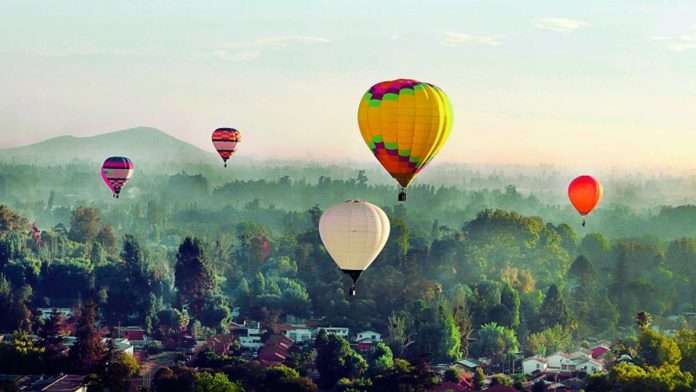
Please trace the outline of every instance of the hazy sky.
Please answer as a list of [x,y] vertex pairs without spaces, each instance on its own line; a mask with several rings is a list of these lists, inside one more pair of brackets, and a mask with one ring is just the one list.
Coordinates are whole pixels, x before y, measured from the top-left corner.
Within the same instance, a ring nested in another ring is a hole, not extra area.
[[555,164],[586,167],[617,166],[696,168],[696,1],[586,0],[578,2],[501,0],[469,1],[376,1],[372,0],[280,1],[125,1],[59,1],[1,0],[0,15],[0,147],[16,146],[63,134],[90,135],[142,125],[155,127],[209,150],[211,129],[225,125],[240,128],[244,138],[240,154],[263,157],[371,160],[357,129],[356,112],[360,96],[375,82],[402,76],[427,81],[442,87],[453,102],[455,114],[454,132],[438,160],[477,163]]

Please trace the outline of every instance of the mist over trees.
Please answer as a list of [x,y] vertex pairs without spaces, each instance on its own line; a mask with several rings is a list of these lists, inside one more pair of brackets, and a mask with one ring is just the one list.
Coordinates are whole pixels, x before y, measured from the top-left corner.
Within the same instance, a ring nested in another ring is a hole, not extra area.
[[[96,370],[109,349],[95,340],[96,318],[110,325],[140,325],[163,343],[176,341],[183,332],[202,337],[227,332],[231,324],[233,307],[240,307],[240,319],[257,320],[271,330],[287,319],[317,318],[330,325],[380,332],[386,341],[373,356],[363,356],[339,339],[320,335],[316,342],[320,387],[367,388],[355,380],[370,379],[372,391],[396,383],[431,385],[420,363],[444,363],[465,357],[487,357],[504,367],[512,354],[540,355],[573,348],[578,341],[604,339],[658,339],[634,327],[637,312],[648,311],[663,328],[682,329],[681,352],[690,353],[691,312],[696,312],[696,225],[696,206],[653,204],[625,190],[626,199],[607,200],[582,229],[579,217],[562,201],[548,194],[522,193],[511,183],[491,188],[414,185],[405,204],[397,204],[395,187],[371,181],[364,171],[324,167],[318,176],[263,176],[280,169],[259,167],[257,179],[237,179],[232,166],[225,180],[214,169],[211,175],[181,171],[176,173],[138,172],[119,200],[113,200],[89,165],[77,164],[50,167],[4,164],[0,165],[0,294],[1,330],[40,334],[43,348],[10,355],[28,361],[31,354],[55,365],[57,370]],[[381,205],[391,220],[391,236],[384,250],[359,281],[357,298],[348,298],[349,280],[336,268],[318,238],[317,223],[323,208],[348,198],[362,198]],[[252,376],[258,383],[306,383],[298,372],[313,361],[298,354],[286,375],[249,374],[230,361],[220,359],[217,373],[163,372],[155,382],[165,386],[186,379],[235,391],[237,380]],[[79,308],[78,341],[67,357],[63,355],[60,316],[38,321],[36,307],[61,306]],[[670,367],[662,371],[693,372],[691,360],[671,360]],[[634,369],[618,369],[602,382],[616,382]],[[17,370],[17,361],[0,363],[0,368]],[[40,242],[30,234],[32,223],[40,229]],[[541,177],[520,179],[522,183],[544,183]],[[650,342],[639,341],[639,347],[652,347]],[[650,365],[650,354],[640,354]]]

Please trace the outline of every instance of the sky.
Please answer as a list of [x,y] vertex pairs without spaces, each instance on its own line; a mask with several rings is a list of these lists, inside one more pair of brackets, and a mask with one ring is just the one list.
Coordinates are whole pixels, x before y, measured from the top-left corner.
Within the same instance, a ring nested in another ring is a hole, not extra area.
[[438,157],[439,161],[477,164],[554,165],[586,168],[629,167],[696,170],[696,3],[692,0],[657,1],[631,0],[587,0],[580,2],[497,0],[408,1],[341,0],[309,1],[211,1],[141,0],[61,1],[1,0],[0,15],[0,148],[22,145],[61,135],[85,136],[139,126],[154,126],[176,137],[211,151],[210,132],[221,125],[235,127],[244,134],[239,156],[333,161],[373,159],[359,134],[356,116],[360,96],[375,82],[403,77],[430,82],[442,88],[452,100],[455,119],[451,138]]

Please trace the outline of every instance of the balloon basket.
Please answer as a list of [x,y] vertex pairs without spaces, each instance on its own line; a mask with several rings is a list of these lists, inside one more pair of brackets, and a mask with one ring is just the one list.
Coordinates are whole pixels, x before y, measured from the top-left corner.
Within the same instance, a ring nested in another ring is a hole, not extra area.
[[406,201],[407,197],[405,190],[401,190],[398,195],[398,201],[401,202],[402,202]]

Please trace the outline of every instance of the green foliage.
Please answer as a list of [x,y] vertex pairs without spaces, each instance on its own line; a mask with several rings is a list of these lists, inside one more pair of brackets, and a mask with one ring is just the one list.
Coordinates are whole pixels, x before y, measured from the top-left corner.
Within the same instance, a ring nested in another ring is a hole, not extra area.
[[368,366],[364,358],[353,350],[345,339],[332,335],[327,335],[322,331],[316,338],[315,345],[317,352],[316,363],[316,367],[320,375],[320,386],[327,388],[331,388],[342,378],[346,378],[353,379],[361,376],[367,370]]
[[540,355],[544,356],[559,351],[566,351],[572,349],[574,343],[572,334],[570,329],[557,325],[551,328],[535,333],[531,334],[526,338],[525,345],[525,350],[528,355]]
[[202,372],[195,375],[195,392],[241,392],[244,390],[238,385],[231,382],[224,373],[217,373],[213,374],[206,372]]
[[204,252],[204,247],[201,241],[197,238],[187,237],[182,243],[179,248],[176,259],[177,259],[175,270],[175,282],[177,290],[177,300],[180,306],[188,306],[194,316],[198,316],[202,313],[205,303],[205,299],[214,290],[214,276]]
[[511,353],[519,352],[519,343],[513,330],[497,324],[493,322],[482,325],[478,333],[478,339],[474,347],[474,351],[481,357],[489,357],[499,362],[503,359],[506,354]]
[[682,359],[682,355],[678,345],[675,340],[660,333],[650,328],[643,328],[640,333],[638,344],[638,357],[644,366],[648,366],[659,367],[665,365],[678,365]]
[[94,208],[80,207],[74,210],[70,222],[70,227],[69,238],[74,241],[84,243],[93,241],[97,236],[99,232],[100,215],[98,210]]

